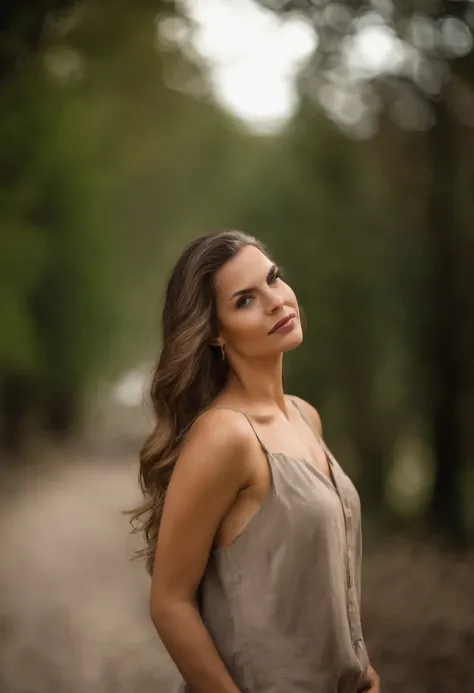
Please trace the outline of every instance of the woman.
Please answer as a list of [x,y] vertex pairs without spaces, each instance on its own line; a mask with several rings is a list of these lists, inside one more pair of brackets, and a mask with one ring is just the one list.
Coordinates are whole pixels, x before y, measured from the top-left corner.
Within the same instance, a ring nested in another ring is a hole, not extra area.
[[249,235],[233,231],[200,238],[186,247],[169,280],[163,312],[163,346],[150,390],[158,424],[141,450],[140,481],[147,500],[136,514],[144,523],[148,569],[152,577],[150,607],[153,624],[184,679],[181,690],[196,693],[336,693],[379,692],[379,677],[369,664],[360,626],[360,507],[357,491],[323,442],[320,417],[312,405],[283,393],[282,365],[283,353],[300,345],[303,336],[297,299],[262,245]]

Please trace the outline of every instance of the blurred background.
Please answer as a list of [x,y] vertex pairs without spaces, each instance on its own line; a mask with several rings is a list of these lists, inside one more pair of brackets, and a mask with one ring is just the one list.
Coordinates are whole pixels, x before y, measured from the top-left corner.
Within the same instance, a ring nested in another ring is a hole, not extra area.
[[143,564],[128,560],[139,544],[121,511],[137,501],[137,452],[152,422],[143,396],[160,349],[159,313],[167,276],[182,247],[193,238],[223,228],[241,228],[262,239],[285,269],[307,316],[304,346],[287,356],[287,390],[310,400],[321,412],[327,441],[360,490],[364,524],[363,621],[370,658],[382,677],[384,693],[457,693],[474,691],[474,212],[474,2],[462,0],[265,0],[5,0],[0,10],[0,450],[0,693],[171,692],[177,674],[148,619],[148,581]]

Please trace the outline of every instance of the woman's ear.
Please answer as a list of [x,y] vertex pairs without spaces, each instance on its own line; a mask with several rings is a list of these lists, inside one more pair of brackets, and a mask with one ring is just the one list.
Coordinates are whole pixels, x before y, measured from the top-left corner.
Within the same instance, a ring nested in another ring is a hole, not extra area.
[[209,345],[215,349],[219,349],[222,361],[226,359],[225,346],[224,340],[220,337],[214,339]]

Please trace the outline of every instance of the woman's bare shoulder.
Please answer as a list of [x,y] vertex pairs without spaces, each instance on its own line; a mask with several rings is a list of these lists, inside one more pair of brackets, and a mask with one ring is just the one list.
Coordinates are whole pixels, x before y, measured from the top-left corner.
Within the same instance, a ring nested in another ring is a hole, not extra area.
[[202,443],[204,442],[212,446],[229,445],[233,447],[245,447],[254,436],[250,425],[246,417],[239,411],[223,407],[211,407],[198,416],[191,428],[187,437],[189,441]]
[[[239,476],[247,476],[247,462],[255,445],[255,437],[249,423],[243,415],[236,411],[217,407],[208,409],[197,418],[191,427],[183,442],[176,466],[182,469],[187,468],[191,474],[199,467],[201,472],[205,471],[212,476],[233,473]],[[237,460],[239,464],[234,464]]]
[[318,431],[321,436],[323,435],[322,422],[320,415],[316,408],[305,400],[295,395],[289,395],[290,399],[294,400],[304,414],[308,419],[315,427]]

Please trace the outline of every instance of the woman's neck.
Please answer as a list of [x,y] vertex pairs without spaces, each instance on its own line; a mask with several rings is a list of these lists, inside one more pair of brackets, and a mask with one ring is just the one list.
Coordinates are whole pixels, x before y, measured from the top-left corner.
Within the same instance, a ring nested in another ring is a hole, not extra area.
[[278,359],[241,363],[231,370],[225,392],[227,396],[247,402],[251,405],[259,405],[266,408],[277,408],[286,413],[286,404],[283,387],[282,358],[280,355]]

